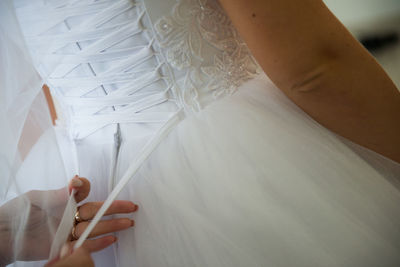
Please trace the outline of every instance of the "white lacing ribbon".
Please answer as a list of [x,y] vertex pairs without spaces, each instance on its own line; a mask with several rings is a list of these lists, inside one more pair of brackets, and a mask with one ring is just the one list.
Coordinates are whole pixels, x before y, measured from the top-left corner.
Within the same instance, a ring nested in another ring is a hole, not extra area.
[[[49,30],[53,26],[63,22],[65,20],[75,16],[93,14],[100,12],[106,9],[110,6],[110,1],[92,1],[89,5],[88,3],[79,5],[75,3],[68,3],[68,1],[62,1],[65,3],[58,5],[51,4],[52,1],[47,1],[47,3],[42,3],[42,5],[38,5],[38,1],[32,1],[32,5],[23,6],[19,10],[30,15],[27,17],[23,17],[20,19],[24,22],[32,22],[36,24],[42,25],[42,29],[37,29],[43,32]],[[81,2],[87,2],[86,0]]]
[[130,165],[128,169],[115,187],[110,194],[94,217],[91,221],[88,226],[77,241],[74,246],[75,249],[80,247],[83,243],[88,237],[91,232],[104,215],[113,202],[126,185],[134,176],[144,162],[150,155],[158,145],[162,141],[181,119],[181,112],[179,111],[174,114],[155,134],[151,139],[144,147],[139,155]]
[[[47,79],[48,83],[62,104],[70,107],[70,126],[72,139],[81,139],[110,124],[123,123],[166,123],[172,116],[172,112],[148,112],[145,110],[169,100],[171,96],[169,82],[159,73],[163,63],[156,57],[157,53],[153,49],[153,39],[144,44],[136,46],[117,46],[126,40],[146,31],[141,22],[143,16],[145,12],[140,3],[136,3],[130,0],[108,1],[68,1],[64,3],[54,0],[39,8],[46,11],[46,16],[37,20],[47,21],[47,25],[43,25],[42,32],[28,38],[28,42],[34,46],[38,47],[38,54],[47,62],[55,66]],[[75,78],[68,75],[80,65],[85,66],[91,75],[81,75]],[[54,34],[50,29],[64,21],[69,30]],[[70,27],[65,20],[80,16],[83,21],[76,27]],[[95,72],[91,64],[106,63],[109,67],[104,70]],[[132,18],[119,20],[114,18],[128,11]],[[76,49],[60,50],[70,44],[76,44]],[[105,95],[91,94],[100,88],[104,89]],[[152,59],[157,65],[149,63]],[[152,85],[157,83],[156,91]],[[151,90],[146,90],[148,86]]]

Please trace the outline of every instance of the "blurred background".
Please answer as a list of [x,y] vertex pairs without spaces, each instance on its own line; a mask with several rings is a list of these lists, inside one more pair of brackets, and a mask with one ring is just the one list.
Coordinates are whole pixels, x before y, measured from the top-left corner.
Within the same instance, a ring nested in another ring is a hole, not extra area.
[[387,72],[400,90],[400,0],[323,0],[331,10],[354,35],[376,58]]

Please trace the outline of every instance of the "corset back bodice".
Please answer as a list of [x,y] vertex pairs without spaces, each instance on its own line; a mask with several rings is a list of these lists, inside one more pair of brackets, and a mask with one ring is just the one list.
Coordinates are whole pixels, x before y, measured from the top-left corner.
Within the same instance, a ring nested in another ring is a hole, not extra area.
[[58,103],[58,112],[63,119],[58,121],[67,125],[73,139],[81,139],[106,126],[121,123],[148,123],[155,124],[164,123],[179,110],[184,110],[188,113],[199,110],[218,97],[233,93],[240,84],[254,75],[257,71],[257,67],[246,46],[240,38],[230,21],[216,0],[140,1],[125,0],[79,1],[29,1],[21,0],[16,3],[21,25],[38,70],[45,79]]

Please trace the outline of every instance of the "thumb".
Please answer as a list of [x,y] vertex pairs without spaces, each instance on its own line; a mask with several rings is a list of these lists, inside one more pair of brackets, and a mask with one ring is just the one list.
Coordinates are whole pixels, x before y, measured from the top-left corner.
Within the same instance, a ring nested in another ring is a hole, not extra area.
[[83,200],[87,197],[90,191],[90,183],[88,179],[81,177],[80,177],[76,175],[70,182],[68,187],[69,189],[70,194],[71,193],[73,188],[75,190],[75,194],[74,196],[77,203],[78,203]]

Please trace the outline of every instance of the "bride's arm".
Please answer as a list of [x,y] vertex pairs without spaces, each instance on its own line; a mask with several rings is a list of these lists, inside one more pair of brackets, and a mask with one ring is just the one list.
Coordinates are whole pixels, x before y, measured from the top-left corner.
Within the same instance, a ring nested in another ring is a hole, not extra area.
[[294,102],[322,125],[351,140],[386,156],[400,163],[400,94],[391,80],[375,60],[332,14],[321,0],[219,0],[263,69],[276,85]]

